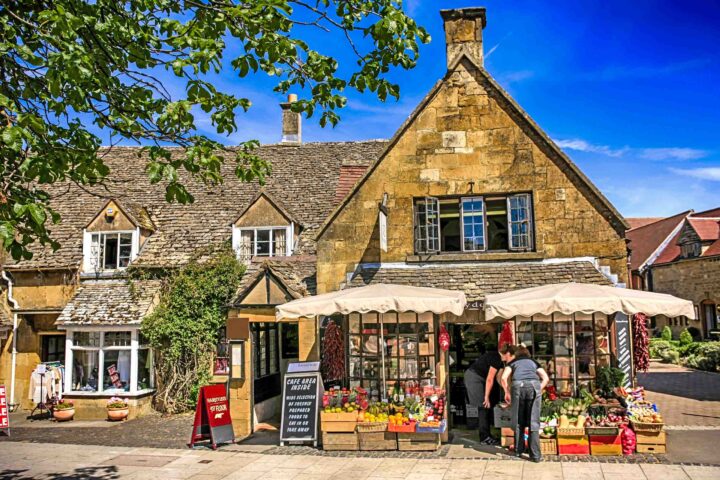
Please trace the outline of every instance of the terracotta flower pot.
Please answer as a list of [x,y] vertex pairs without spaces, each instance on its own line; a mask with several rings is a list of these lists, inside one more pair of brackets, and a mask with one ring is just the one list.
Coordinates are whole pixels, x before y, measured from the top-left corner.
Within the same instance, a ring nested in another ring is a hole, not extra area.
[[75,410],[76,409],[72,408],[67,409],[53,409],[53,416],[56,421],[67,421],[72,420],[74,416]]
[[129,407],[124,407],[122,408],[107,408],[108,420],[113,421],[119,421],[123,420],[127,418],[129,414]]

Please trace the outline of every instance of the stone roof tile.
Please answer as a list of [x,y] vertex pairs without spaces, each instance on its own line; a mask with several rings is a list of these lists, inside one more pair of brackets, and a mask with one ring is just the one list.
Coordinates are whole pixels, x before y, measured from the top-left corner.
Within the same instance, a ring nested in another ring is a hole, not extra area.
[[386,283],[430,287],[464,291],[468,301],[482,300],[488,294],[500,293],[512,290],[534,287],[548,284],[573,282],[611,285],[610,280],[597,270],[592,263],[585,261],[573,261],[560,263],[494,263],[471,265],[434,265],[415,268],[376,268],[364,268],[355,273],[347,287],[355,287],[378,283]]

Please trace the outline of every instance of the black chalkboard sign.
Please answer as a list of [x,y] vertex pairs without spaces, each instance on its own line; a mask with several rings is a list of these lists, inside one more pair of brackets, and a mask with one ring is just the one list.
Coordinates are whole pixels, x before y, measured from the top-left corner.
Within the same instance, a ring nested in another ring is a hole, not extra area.
[[287,373],[283,380],[282,410],[280,436],[280,444],[284,446],[284,442],[313,442],[317,447],[317,431],[320,401],[322,397],[323,387],[321,376],[319,372],[308,372],[304,373]]
[[632,380],[632,362],[631,339],[630,322],[628,316],[619,312],[615,314],[615,338],[617,350],[617,359],[618,363],[617,367],[626,374],[624,387],[630,387]]

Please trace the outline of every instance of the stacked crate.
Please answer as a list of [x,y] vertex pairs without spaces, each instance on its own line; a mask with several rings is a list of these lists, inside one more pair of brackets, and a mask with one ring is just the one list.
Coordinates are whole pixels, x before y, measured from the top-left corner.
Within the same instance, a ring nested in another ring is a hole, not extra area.
[[323,449],[328,451],[332,450],[337,451],[355,451],[359,450],[359,441],[358,434],[356,430],[357,422],[357,413],[333,413],[321,412],[321,425]]
[[650,431],[636,430],[636,444],[637,453],[666,454],[666,432],[661,429],[654,431]]

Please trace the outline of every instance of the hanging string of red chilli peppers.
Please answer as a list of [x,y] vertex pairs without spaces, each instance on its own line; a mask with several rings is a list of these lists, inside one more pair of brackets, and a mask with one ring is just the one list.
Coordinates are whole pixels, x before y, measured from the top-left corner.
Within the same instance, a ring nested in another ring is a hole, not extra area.
[[647,328],[647,316],[641,312],[637,314],[633,315],[633,346],[634,364],[637,371],[646,372],[649,368],[649,340]]
[[321,368],[323,376],[325,382],[335,381],[344,379],[345,374],[345,368],[344,359],[345,353],[343,337],[341,329],[335,322],[330,320],[326,328],[322,343]]

